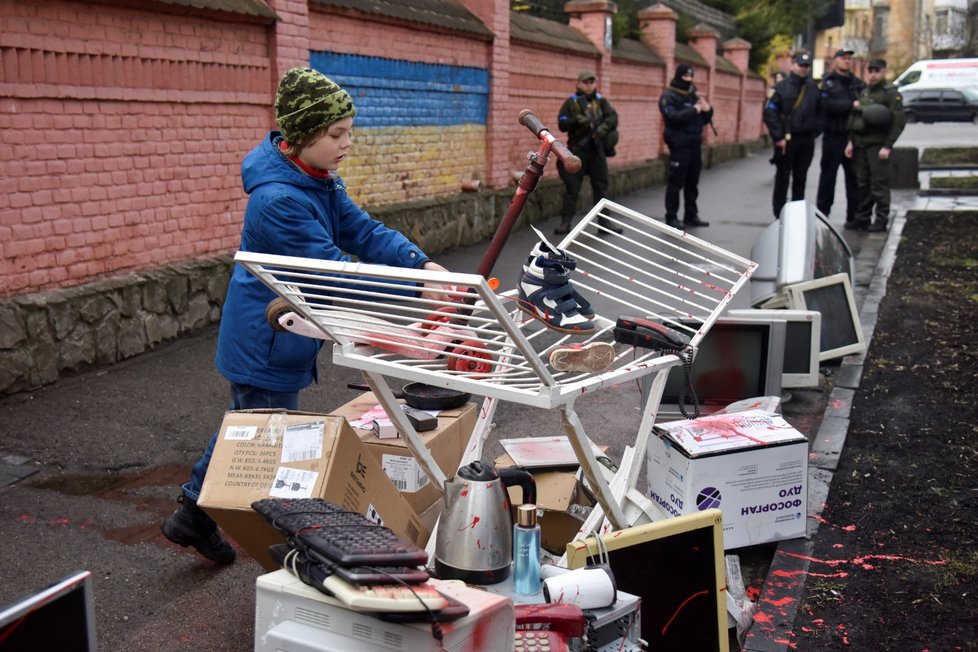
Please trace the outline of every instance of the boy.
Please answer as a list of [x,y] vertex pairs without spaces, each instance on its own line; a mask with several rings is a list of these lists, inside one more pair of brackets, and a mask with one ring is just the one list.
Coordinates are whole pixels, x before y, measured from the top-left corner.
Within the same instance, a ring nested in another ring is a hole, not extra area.
[[[365,262],[440,271],[448,271],[432,261],[406,237],[370,217],[347,195],[344,184],[334,172],[349,152],[355,108],[349,94],[324,75],[309,68],[292,68],[282,77],[275,98],[276,121],[281,131],[272,131],[242,162],[242,178],[245,191],[250,195],[245,213],[240,249],[244,251],[333,260],[350,260],[349,252]],[[267,322],[264,309],[276,295],[242,267],[234,266],[220,326],[216,360],[217,369],[231,382],[231,410],[266,408],[299,409],[298,392],[317,379],[316,360],[323,341],[274,331]],[[208,559],[224,565],[235,561],[235,550],[221,537],[216,524],[196,504],[217,438],[216,432],[182,488],[181,506],[162,523],[161,530],[168,539],[184,547],[191,546]],[[442,300],[447,299],[435,287],[422,289],[425,297]]]

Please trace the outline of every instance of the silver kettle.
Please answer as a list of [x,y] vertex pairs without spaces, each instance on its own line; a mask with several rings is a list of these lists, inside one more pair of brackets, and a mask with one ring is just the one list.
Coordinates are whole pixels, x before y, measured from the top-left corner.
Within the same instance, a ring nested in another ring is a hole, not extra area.
[[471,584],[487,585],[501,582],[509,577],[512,558],[512,524],[507,486],[521,486],[523,503],[536,503],[536,490],[533,476],[524,469],[514,468],[496,469],[488,463],[476,461],[460,468],[455,476],[445,483],[445,506],[437,529],[435,555],[435,572],[440,579],[459,579]]

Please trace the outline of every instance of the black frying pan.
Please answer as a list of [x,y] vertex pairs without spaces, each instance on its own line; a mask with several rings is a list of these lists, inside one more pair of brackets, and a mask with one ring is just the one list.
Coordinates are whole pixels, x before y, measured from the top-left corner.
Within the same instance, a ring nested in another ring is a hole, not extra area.
[[[471,395],[467,393],[417,382],[407,383],[400,391],[392,391],[395,397],[404,399],[408,406],[422,410],[445,410],[459,407],[470,401]],[[368,391],[371,389],[366,384],[348,383],[348,388]]]

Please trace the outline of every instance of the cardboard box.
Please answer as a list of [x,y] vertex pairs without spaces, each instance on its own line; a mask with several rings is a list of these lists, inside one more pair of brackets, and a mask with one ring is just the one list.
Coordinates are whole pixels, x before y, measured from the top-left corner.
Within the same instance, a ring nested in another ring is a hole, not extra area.
[[[575,506],[591,508],[594,504],[581,488],[577,478],[578,467],[555,469],[529,469],[533,475],[537,491],[538,523],[541,528],[541,547],[552,554],[559,556],[563,554],[567,544],[574,539],[586,518],[587,510],[576,509]],[[508,487],[510,501],[514,508],[520,502],[522,490],[518,487]],[[505,454],[495,460],[495,465],[500,468],[512,466],[513,462],[509,455]]]
[[775,413],[754,410],[666,423],[656,427],[656,436],[650,439],[647,457],[647,475],[651,499],[668,514],[679,515],[713,507],[719,508],[723,514],[724,545],[727,549],[804,536],[807,522],[807,471],[808,445],[806,437]]
[[[405,499],[419,515],[441,498],[441,494],[431,482],[407,447],[406,440],[399,438],[381,438],[373,429],[354,429],[371,454],[378,460],[386,473]],[[449,477],[455,474],[475,424],[479,405],[471,401],[458,408],[439,411],[437,428],[419,434],[443,472]],[[330,413],[353,422],[377,405],[377,400],[371,392],[366,392]]]
[[388,527],[402,537],[424,548],[430,533],[410,505],[402,498],[377,461],[366,449],[344,418],[325,415],[269,410],[226,412],[198,503],[237,543],[270,571],[279,567],[266,554],[269,546],[283,541],[285,537],[250,507],[253,501],[269,497],[298,498],[320,497],[350,510],[364,514]]

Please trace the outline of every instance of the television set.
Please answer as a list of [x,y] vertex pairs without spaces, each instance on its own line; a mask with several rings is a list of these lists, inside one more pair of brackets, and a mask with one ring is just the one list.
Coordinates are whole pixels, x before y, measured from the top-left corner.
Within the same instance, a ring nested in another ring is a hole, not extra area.
[[854,258],[850,248],[843,237],[830,223],[827,217],[817,210],[813,204],[803,200],[786,203],[781,212],[780,217],[762,231],[751,249],[751,259],[759,264],[751,279],[751,307],[777,307],[771,302],[777,302],[780,289],[786,285],[825,277],[840,273],[846,273],[852,278],[854,267]]
[[820,373],[821,313],[813,310],[767,309],[731,309],[724,314],[732,318],[771,320],[785,320],[785,345],[781,384],[783,388],[792,388],[815,387],[819,385]]
[[818,310],[821,314],[820,361],[825,361],[864,351],[866,345],[848,273],[842,273],[822,278],[789,285],[783,289],[789,308],[800,310]]
[[[696,349],[689,377],[700,407],[700,415],[711,414],[736,401],[765,396],[777,396],[781,394],[786,325],[784,320],[745,319],[722,316],[717,318]],[[660,422],[686,418],[680,408],[684,387],[687,383],[684,367],[680,365],[669,370],[656,418]],[[695,333],[703,325],[700,320],[680,319],[677,324]],[[694,415],[692,396],[688,394],[684,405],[690,417]],[[651,376],[645,378],[643,395],[647,396],[651,383]]]
[[641,634],[649,649],[661,652],[715,651],[726,652],[729,648],[722,515],[720,509],[711,508],[687,514],[600,535],[602,546],[592,537],[567,543],[566,560],[568,568],[578,568],[601,561],[600,549],[604,549],[618,589],[641,597]]
[[94,591],[91,571],[78,571],[67,576],[37,592],[0,608],[0,649],[4,652],[35,652],[39,650],[56,650],[60,652],[95,652],[97,648],[94,609]]

